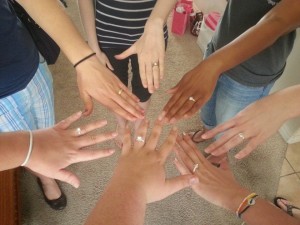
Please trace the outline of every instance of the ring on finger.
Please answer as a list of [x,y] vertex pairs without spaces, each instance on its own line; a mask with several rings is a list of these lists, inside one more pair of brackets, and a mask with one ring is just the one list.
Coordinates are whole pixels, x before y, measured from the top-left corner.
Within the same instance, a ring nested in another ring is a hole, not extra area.
[[123,89],[121,87],[118,92],[118,95],[121,95],[123,91]]
[[193,170],[192,170],[194,174],[195,172],[199,167],[199,164],[197,162],[195,165],[194,163]]
[[152,67],[158,66],[159,68],[159,62],[153,62],[152,65]]
[[76,127],[76,132],[78,136],[82,134],[82,131],[80,127],[78,127],[77,129]]
[[245,138],[244,134],[241,132],[237,135],[243,140],[245,139]]
[[137,142],[140,142],[144,143],[145,141],[141,136],[137,136],[136,139]]

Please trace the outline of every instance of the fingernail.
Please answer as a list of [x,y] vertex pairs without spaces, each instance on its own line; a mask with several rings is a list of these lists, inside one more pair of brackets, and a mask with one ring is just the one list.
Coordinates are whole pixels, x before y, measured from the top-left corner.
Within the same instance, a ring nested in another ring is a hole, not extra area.
[[117,131],[116,133],[115,131],[113,134],[112,132],[112,137],[117,137],[118,135]]
[[188,135],[186,133],[186,132],[183,131],[182,134],[184,136]]
[[175,156],[174,161],[174,162],[178,162],[178,160]]
[[109,154],[112,154],[116,151],[114,149],[110,149],[108,150]]
[[195,177],[194,177],[190,179],[189,182],[190,185],[194,185],[199,183],[199,179]]
[[165,115],[165,112],[164,111],[159,115],[158,120],[162,121]]

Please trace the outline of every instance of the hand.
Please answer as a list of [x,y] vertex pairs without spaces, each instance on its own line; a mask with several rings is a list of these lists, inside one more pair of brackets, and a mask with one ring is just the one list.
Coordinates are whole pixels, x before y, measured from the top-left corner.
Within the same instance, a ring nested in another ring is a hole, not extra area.
[[216,156],[221,155],[227,152],[231,149],[247,140],[246,146],[235,156],[237,159],[241,159],[245,157],[255,150],[257,146],[263,142],[277,131],[285,121],[285,114],[282,109],[284,108],[277,99],[272,96],[268,96],[250,105],[240,112],[232,119],[203,134],[201,138],[207,139],[211,138],[223,132],[224,132],[220,138],[205,149],[206,152]]
[[166,179],[164,165],[167,158],[174,146],[177,134],[177,129],[173,128],[167,138],[159,148],[157,146],[162,129],[162,125],[160,122],[156,121],[155,125],[148,139],[146,141],[147,130],[150,123],[144,121],[137,132],[136,136],[141,137],[141,140],[146,140],[145,142],[135,140],[132,148],[130,133],[128,129],[124,137],[124,143],[121,156],[115,171],[114,180],[120,184],[125,185],[124,183],[128,183],[143,192],[147,203],[160,200],[190,185],[191,183],[196,182],[193,175],[180,176],[170,179]]
[[110,62],[105,53],[100,50],[99,46],[97,46],[97,50],[94,50],[96,54],[97,57],[102,64],[103,65],[107,67],[111,70],[113,71],[114,69]]
[[[137,97],[131,93],[128,89],[112,72],[102,65],[101,65],[96,57],[91,57],[76,67],[77,79],[80,95],[84,102],[85,106],[85,111],[84,115],[88,115],[92,112],[93,108],[93,98],[114,112],[118,114],[122,117],[128,120],[133,121],[137,119],[143,119],[144,115],[144,110],[137,104],[139,101]],[[120,92],[118,91],[123,90]]]
[[65,170],[66,167],[74,163],[92,160],[112,155],[115,150],[109,149],[100,151],[84,149],[81,148],[94,145],[113,138],[117,136],[116,132],[97,135],[89,135],[90,132],[107,125],[107,121],[92,122],[79,128],[82,130],[78,133],[77,129],[68,129],[72,123],[80,119],[83,113],[79,112],[60,122],[51,128],[33,131],[33,148],[31,156],[27,165],[25,166],[33,171],[48,177],[66,182],[77,188],[80,182],[78,177],[70,171]]
[[[199,183],[192,185],[192,189],[200,196],[206,200],[214,204],[230,210],[235,211],[238,207],[244,197],[250,192],[239,185],[235,180],[230,170],[226,170],[213,166],[199,151],[188,135],[184,135],[183,137],[177,137],[177,143],[175,152],[179,160],[175,160],[175,164],[177,168],[182,175],[190,174],[194,174],[198,177]],[[198,168],[194,170],[196,164],[198,164]]]
[[[148,88],[149,93],[152,93],[159,88],[160,80],[163,79],[164,73],[165,42],[163,28],[152,24],[145,27],[145,30],[142,36],[128,49],[122,53],[116,56],[117,59],[123,59],[129,57],[130,55],[137,54],[138,58],[139,65],[139,69],[142,83],[144,88]],[[157,67],[154,63],[158,63]]]
[[[203,61],[195,68],[187,73],[183,77],[177,85],[167,92],[173,95],[169,101],[168,101],[159,117],[159,120],[164,120],[166,122],[174,123],[178,120],[191,117],[194,114],[208,101],[212,94],[216,85],[219,74],[216,70],[214,66],[207,61]],[[195,99],[191,100],[190,98]]]

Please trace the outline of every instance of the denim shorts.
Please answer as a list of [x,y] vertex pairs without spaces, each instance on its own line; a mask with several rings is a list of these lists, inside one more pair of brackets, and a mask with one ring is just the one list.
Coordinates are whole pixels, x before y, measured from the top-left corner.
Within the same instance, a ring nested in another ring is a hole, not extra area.
[[33,78],[24,89],[9,96],[4,98],[0,99],[0,132],[4,132],[22,130],[31,130],[45,128],[52,126],[55,124],[54,113],[53,81],[52,76],[44,59],[40,58],[39,66]]
[[[239,83],[231,78],[225,74],[222,74],[218,80],[217,84],[212,96],[208,102],[202,107],[200,114],[201,119],[207,129],[211,129],[218,125],[223,123],[234,117],[238,113],[252,103],[269,94],[270,90],[273,86],[274,82],[270,83],[266,86],[258,87],[247,86]],[[209,43],[205,54],[205,58],[213,52],[213,47],[211,43]]]

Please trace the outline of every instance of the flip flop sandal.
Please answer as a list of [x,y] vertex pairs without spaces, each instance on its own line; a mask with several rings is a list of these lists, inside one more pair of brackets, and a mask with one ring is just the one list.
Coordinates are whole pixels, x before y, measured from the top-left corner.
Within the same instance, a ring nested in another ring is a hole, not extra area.
[[[191,138],[191,139],[193,142],[198,144],[199,143],[206,141],[206,139],[202,139],[201,136],[201,135],[205,133],[205,131],[204,127],[201,127],[199,130],[195,131],[189,131],[188,134]],[[197,140],[196,141],[196,136],[200,136],[201,137]]]
[[297,209],[300,210],[300,208],[293,205],[287,204],[283,202],[282,203],[285,207],[286,205],[286,210],[281,207],[278,203],[278,199],[279,201],[283,200],[288,201],[287,199],[280,197],[275,197],[273,201],[275,205],[279,208],[284,211],[291,216],[293,216],[293,212],[292,211],[293,209]]

